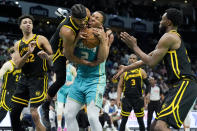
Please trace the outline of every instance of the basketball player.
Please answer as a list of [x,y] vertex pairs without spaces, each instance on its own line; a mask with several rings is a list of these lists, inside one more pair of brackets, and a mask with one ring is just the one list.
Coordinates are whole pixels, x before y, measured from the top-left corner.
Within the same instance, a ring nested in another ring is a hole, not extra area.
[[132,48],[137,55],[141,58],[141,61],[136,62],[129,66],[121,66],[119,72],[113,77],[116,78],[123,72],[127,70],[132,69],[138,68],[144,64],[148,65],[152,67],[156,65],[161,61],[164,60],[167,71],[168,76],[168,80],[171,86],[169,92],[163,102],[161,110],[157,116],[155,121],[153,122],[151,131],[170,131],[169,127],[171,126],[176,129],[180,128],[190,109],[196,98],[197,94],[197,85],[195,76],[192,72],[191,67],[190,60],[187,54],[187,50],[186,49],[179,33],[177,33],[178,26],[181,24],[183,16],[179,10],[171,8],[164,13],[160,22],[159,28],[161,33],[164,33],[160,39],[154,51],[147,55],[137,46],[137,39],[125,32],[121,33],[121,40],[126,43],[128,47]]
[[[136,69],[127,71],[128,72],[123,73],[123,75],[121,75],[118,85],[117,96],[117,104],[120,108],[121,105],[121,112],[122,120],[120,126],[120,130],[118,131],[125,131],[125,127],[129,116],[133,108],[138,121],[140,131],[145,131],[145,127],[143,119],[144,115],[144,107],[143,88],[143,82],[146,81],[146,85],[149,86],[146,73],[143,69],[139,68]],[[137,61],[137,57],[135,54],[131,54],[129,60],[129,64],[131,64]],[[122,101],[122,105],[120,101],[120,100],[122,92],[124,93],[124,94]]]
[[8,61],[4,63],[0,70],[0,78],[3,77],[3,83],[0,98],[0,124],[5,117],[8,111],[11,111],[11,98],[17,86],[18,85],[16,85],[19,80],[21,71],[20,69],[16,69],[15,66],[15,59],[14,54],[15,56],[14,47],[11,47],[8,52],[9,52],[10,56],[11,56],[11,60]]
[[[66,57],[64,56],[63,49],[63,42],[69,45],[74,45],[75,38],[78,34],[79,30],[84,27],[87,23],[88,19],[86,9],[86,7],[80,4],[74,4],[71,9],[72,13],[71,16],[66,16],[69,18],[65,18],[60,24],[51,39],[50,42],[52,46],[54,54],[52,59],[53,61],[54,70],[56,75],[56,81],[50,86],[48,91],[47,94],[47,98],[46,100],[38,109],[41,115],[41,120],[45,127],[50,127],[49,114],[49,105],[51,100],[56,94],[60,88],[64,85],[66,78],[66,67],[65,65],[66,61]],[[83,60],[80,60],[75,57],[71,59],[76,63],[83,63]],[[46,53],[42,52],[41,56],[47,59],[51,59],[51,56],[48,56]],[[68,52],[71,53],[72,49],[71,50],[69,46],[65,49],[67,53]],[[64,32],[65,37],[59,36],[60,32]]]
[[[61,129],[62,125],[62,117],[65,105],[64,105],[66,102],[67,97],[69,90],[73,83],[77,74],[76,69],[75,67],[70,64],[68,60],[66,62],[66,80],[65,84],[61,87],[57,94],[57,117],[58,131],[59,131],[63,130]],[[65,122],[64,126],[64,130],[66,131],[67,125]]]
[[38,56],[40,51],[44,51],[49,54],[52,54],[52,50],[50,45],[47,39],[43,36],[35,34],[34,35],[32,31],[33,29],[33,17],[29,15],[24,15],[19,18],[19,25],[23,35],[22,39],[16,42],[15,45],[16,59],[15,63],[17,67],[22,69],[22,74],[20,79],[18,83],[18,87],[15,91],[14,95],[12,97],[12,103],[13,101],[12,108],[11,117],[12,127],[14,131],[22,131],[25,129],[22,129],[20,121],[20,116],[22,109],[30,103],[30,111],[37,130],[38,131],[44,131],[45,129],[42,125],[39,120],[39,116],[37,111],[37,107],[41,104],[46,97],[47,85],[47,63],[46,59],[42,59]]
[[[67,125],[67,131],[79,131],[78,122],[77,124],[76,116],[79,111],[84,104],[87,104],[87,112],[88,118],[90,125],[92,131],[102,131],[101,125],[99,121],[99,112],[102,105],[102,100],[106,84],[105,65],[105,61],[108,57],[109,49],[113,39],[112,33],[108,38],[103,28],[104,23],[106,18],[103,12],[99,11],[95,11],[91,16],[89,22],[89,26],[95,28],[95,33],[100,41],[100,43],[97,47],[93,48],[88,48],[83,45],[82,41],[76,41],[75,45],[64,43],[65,55],[68,59],[78,64],[77,75],[73,84],[69,92],[65,109],[66,109],[65,113]],[[76,61],[76,57],[80,61],[84,61],[85,63],[83,65]],[[66,35],[62,29],[61,36],[64,38]],[[68,49],[71,50],[72,51],[68,51]],[[71,55],[75,55],[74,57]]]

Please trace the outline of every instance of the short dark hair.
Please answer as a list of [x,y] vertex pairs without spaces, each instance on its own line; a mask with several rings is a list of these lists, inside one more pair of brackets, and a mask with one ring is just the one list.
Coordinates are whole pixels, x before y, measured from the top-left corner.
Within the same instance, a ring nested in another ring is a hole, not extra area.
[[29,15],[23,15],[19,17],[18,20],[18,24],[20,25],[23,19],[28,18],[32,20],[33,23],[34,21],[35,20],[33,16]]
[[99,13],[103,16],[103,19],[102,24],[104,25],[106,20],[106,16],[104,12],[102,11],[96,11]]
[[174,8],[170,8],[166,10],[167,15],[166,15],[169,20],[171,20],[174,26],[180,26],[181,25],[183,20],[183,16],[181,12],[180,11],[180,10]]
[[84,5],[80,4],[76,4],[71,7],[72,16],[78,19],[82,19],[86,17],[87,15],[86,11],[86,7]]

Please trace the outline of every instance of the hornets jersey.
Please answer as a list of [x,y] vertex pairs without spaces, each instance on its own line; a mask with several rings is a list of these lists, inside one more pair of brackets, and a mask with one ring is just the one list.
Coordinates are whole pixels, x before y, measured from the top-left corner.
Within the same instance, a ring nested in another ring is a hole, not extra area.
[[42,74],[47,71],[48,66],[47,65],[46,59],[44,59],[44,60],[40,58],[37,54],[38,52],[42,50],[43,49],[39,46],[38,42],[38,38],[39,36],[35,34],[32,39],[31,39],[27,41],[23,41],[23,40],[22,38],[19,42],[18,49],[21,57],[25,55],[27,53],[28,49],[28,44],[32,41],[36,41],[36,46],[33,52],[29,56],[29,57],[26,61],[26,62],[22,68],[22,73],[24,73],[26,75],[37,75]]
[[53,63],[59,56],[63,56],[62,51],[63,53],[63,40],[59,37],[59,33],[62,26],[63,26],[70,29],[74,32],[75,36],[77,36],[79,31],[79,29],[75,23],[73,21],[71,17],[69,17],[67,21],[66,17],[59,25],[56,31],[52,37],[50,41],[52,48],[54,54],[55,54],[53,58]]
[[123,92],[125,97],[131,98],[138,97],[142,97],[143,91],[142,86],[143,88],[143,79],[141,73],[141,68],[137,68],[139,69],[132,70],[125,72],[125,74],[123,80],[123,86],[124,84]]
[[12,68],[13,67],[11,71],[7,71],[4,75],[3,78],[3,82],[1,96],[0,107],[2,107],[6,110],[8,110],[6,111],[10,110],[10,106],[11,102],[9,101],[11,101],[11,97],[16,89],[17,85],[18,80],[19,81],[21,70],[19,69],[15,69],[14,66],[15,65],[12,60],[8,61],[12,64]]
[[[95,61],[97,58],[98,50],[99,46],[98,46],[94,48],[88,48],[85,46],[84,45],[82,41],[79,41],[76,46],[75,49],[74,54],[78,57],[82,59],[83,59],[93,62],[91,61]],[[96,66],[92,67],[84,65],[82,65],[78,64],[77,69],[78,69],[77,71],[77,75],[82,76],[86,76],[88,77],[93,75],[94,76],[98,76],[105,75],[105,62],[102,63]]]
[[[177,81],[182,78],[187,77],[194,77],[194,73],[193,75],[191,68],[190,60],[187,54],[187,51],[184,45],[183,41],[181,41],[181,43],[180,47],[176,50],[169,50],[165,56],[164,59],[164,63],[167,70],[168,80],[169,83],[173,83]],[[172,33],[176,33],[180,38],[180,35],[174,30],[173,30],[169,32]]]

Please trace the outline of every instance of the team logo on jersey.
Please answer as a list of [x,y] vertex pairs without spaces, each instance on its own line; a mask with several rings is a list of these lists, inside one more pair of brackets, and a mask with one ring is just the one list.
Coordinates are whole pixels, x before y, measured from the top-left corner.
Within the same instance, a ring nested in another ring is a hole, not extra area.
[[165,102],[162,106],[162,109],[166,107],[166,106]]
[[40,91],[36,91],[35,94],[36,96],[40,96]]

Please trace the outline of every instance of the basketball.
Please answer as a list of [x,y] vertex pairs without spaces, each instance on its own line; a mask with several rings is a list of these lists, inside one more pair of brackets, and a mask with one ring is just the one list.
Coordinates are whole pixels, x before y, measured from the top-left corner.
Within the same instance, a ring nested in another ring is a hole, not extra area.
[[87,47],[90,48],[94,48],[98,45],[99,45],[100,42],[98,38],[96,38],[98,37],[93,34],[93,28],[88,28],[83,31],[86,33],[87,33],[87,38],[82,40],[83,44]]

